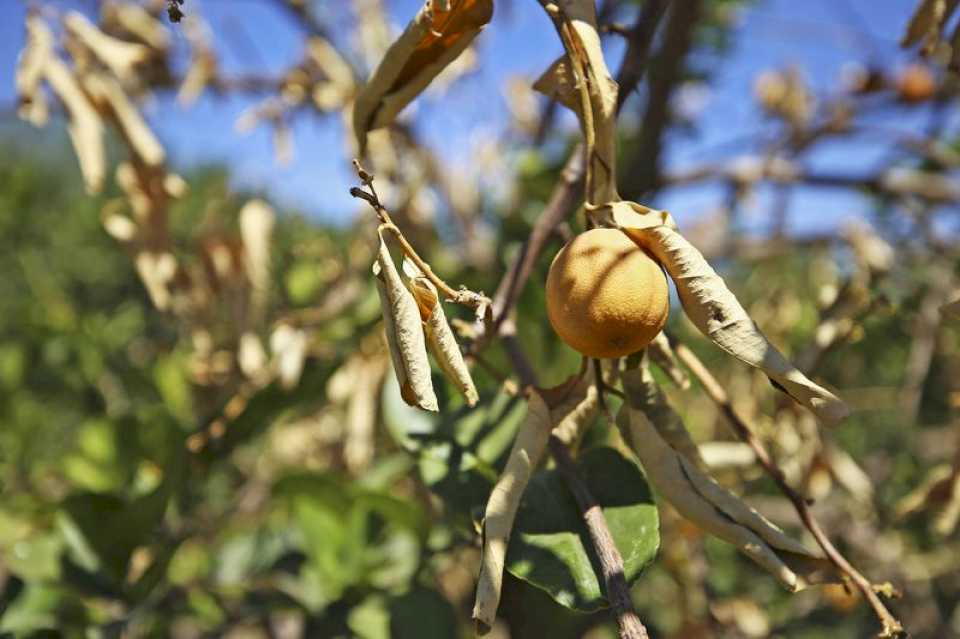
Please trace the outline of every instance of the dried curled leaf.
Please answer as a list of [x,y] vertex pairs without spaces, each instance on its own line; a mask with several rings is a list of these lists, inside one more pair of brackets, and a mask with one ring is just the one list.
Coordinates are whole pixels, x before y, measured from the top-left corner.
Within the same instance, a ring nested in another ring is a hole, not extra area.
[[166,51],[169,47],[169,33],[161,21],[157,19],[139,4],[128,2],[121,3],[111,3],[103,7],[104,22],[115,29],[123,32],[159,51]]
[[[34,15],[27,18],[27,50],[42,61],[42,74],[54,92],[63,103],[69,115],[68,132],[77,155],[87,191],[92,194],[101,191],[106,171],[106,164],[103,137],[103,123],[97,111],[87,98],[73,72],[52,51],[53,35],[40,17]],[[33,69],[32,74],[40,73]]]
[[544,454],[551,433],[551,414],[544,401],[536,391],[531,391],[528,400],[528,414],[518,432],[504,470],[493,489],[486,507],[483,528],[484,541],[475,604],[472,615],[481,625],[488,627],[493,625],[500,599],[505,558],[514,521],[525,489],[534,471]]
[[690,388],[691,384],[690,380],[685,371],[680,364],[665,333],[661,331],[648,346],[648,351],[651,359],[671,380],[676,386],[682,389],[686,389]]
[[912,16],[901,41],[901,46],[909,47],[922,42],[922,51],[928,55],[934,51],[941,38],[942,32],[951,15],[960,3],[958,0],[921,0]]
[[786,587],[792,591],[800,590],[809,584],[823,581],[829,568],[827,561],[787,535],[696,467],[696,465],[668,444],[642,411],[625,406],[617,419],[618,425],[638,456],[651,483],[676,509],[680,514],[704,530],[733,545],[773,575]]
[[649,369],[648,361],[645,356],[638,367],[626,370],[622,375],[623,388],[630,406],[644,414],[663,439],[674,449],[705,471],[707,466],[701,457],[697,446],[691,438],[679,415],[673,410],[659,386],[655,381]]
[[920,484],[896,504],[895,512],[897,520],[926,511],[932,514],[936,511],[931,527],[935,533],[944,537],[952,534],[960,521],[960,468],[955,468],[946,463],[932,468]]
[[446,318],[435,287],[426,277],[418,276],[409,280],[410,289],[418,305],[428,346],[444,373],[457,387],[464,396],[469,406],[475,406],[479,398],[475,385],[452,330]]
[[64,21],[67,31],[84,45],[105,66],[124,84],[131,83],[136,80],[136,67],[149,59],[151,52],[149,48],[141,44],[123,41],[106,34],[89,21],[83,14],[72,10],[67,15]]
[[43,126],[48,120],[48,108],[46,98],[41,88],[45,68],[53,53],[53,38],[51,33],[36,16],[27,19],[28,39],[18,59],[15,79],[18,102],[18,116],[36,126]]
[[407,404],[431,411],[438,411],[437,399],[432,384],[424,334],[417,302],[404,284],[390,254],[382,234],[379,234],[378,256],[373,268],[383,312],[386,337],[403,399]]
[[275,328],[270,337],[270,349],[272,353],[272,365],[282,388],[289,390],[295,387],[300,379],[305,361],[308,347],[308,341],[306,333],[301,329],[282,322]]
[[597,27],[596,8],[594,0],[558,0],[558,20],[567,55],[553,64],[537,83],[537,89],[573,109],[577,114],[587,142],[589,156],[587,200],[595,204],[610,202],[618,199],[615,181],[616,171],[615,133],[618,86],[607,68]]
[[420,93],[441,71],[461,54],[492,16],[494,0],[456,0],[444,8],[431,0],[427,1],[397,40],[391,45],[366,85],[356,98],[353,113],[353,125],[360,149],[365,150],[367,131],[389,125],[399,112]]
[[239,215],[240,234],[243,241],[246,273],[251,286],[251,306],[255,315],[259,317],[263,315],[270,287],[270,246],[275,220],[275,214],[272,208],[264,201],[257,199],[246,202]]
[[563,56],[552,63],[544,73],[533,84],[534,89],[547,97],[556,101],[579,114],[581,110],[581,103],[578,91],[576,78],[571,68],[568,56]]
[[847,406],[834,394],[810,380],[775,348],[755,324],[722,279],[707,262],[699,251],[677,232],[665,224],[643,228],[624,228],[625,232],[660,261],[676,284],[681,302],[687,315],[697,328],[722,349],[746,363],[763,371],[776,386],[810,409],[821,419],[829,423],[835,422],[850,414]]
[[118,81],[104,73],[92,73],[84,76],[84,87],[91,96],[110,110],[121,132],[131,149],[143,163],[149,166],[160,166],[165,160],[165,151],[157,138]]
[[586,375],[572,377],[559,386],[542,390],[542,394],[550,409],[552,421],[555,425],[554,434],[569,447],[577,447],[585,429],[591,424],[599,412],[598,394],[594,375],[591,369]]

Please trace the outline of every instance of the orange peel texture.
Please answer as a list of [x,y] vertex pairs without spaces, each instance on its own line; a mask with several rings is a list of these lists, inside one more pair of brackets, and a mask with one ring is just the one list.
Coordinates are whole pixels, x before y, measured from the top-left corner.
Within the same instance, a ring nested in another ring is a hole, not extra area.
[[551,325],[563,341],[584,355],[595,358],[615,358],[629,355],[645,347],[662,330],[669,313],[669,292],[666,277],[657,261],[619,229],[596,228],[576,236],[561,249],[552,262],[546,283],[547,313]]

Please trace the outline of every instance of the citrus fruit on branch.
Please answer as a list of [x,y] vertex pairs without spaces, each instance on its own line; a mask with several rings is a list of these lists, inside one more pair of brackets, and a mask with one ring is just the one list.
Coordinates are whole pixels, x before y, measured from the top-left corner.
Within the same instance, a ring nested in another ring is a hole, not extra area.
[[666,277],[657,261],[619,229],[596,228],[574,237],[561,249],[552,262],[546,284],[548,320],[562,340],[584,355],[596,358],[615,358],[629,355],[645,347],[663,328],[669,312],[669,295]]

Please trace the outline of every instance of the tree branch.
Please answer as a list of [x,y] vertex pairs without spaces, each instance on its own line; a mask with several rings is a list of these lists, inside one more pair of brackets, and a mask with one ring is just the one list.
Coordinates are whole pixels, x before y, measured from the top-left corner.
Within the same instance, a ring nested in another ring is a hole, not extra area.
[[726,392],[709,370],[685,344],[678,342],[673,336],[668,336],[678,357],[700,383],[707,394],[722,411],[738,437],[750,446],[764,470],[775,482],[783,494],[790,500],[803,524],[811,533],[828,558],[840,572],[853,583],[870,604],[883,626],[881,637],[900,637],[905,635],[902,625],[889,611],[879,597],[873,584],[869,581],[836,549],[823,530],[811,510],[807,499],[790,486],[785,475],[750,428],[733,409]]
[[672,5],[667,23],[664,40],[651,72],[649,96],[642,120],[643,124],[634,157],[627,164],[625,174],[630,177],[621,184],[626,198],[638,200],[640,196],[654,188],[659,183],[660,159],[664,133],[670,122],[670,99],[676,86],[682,78],[685,59],[693,44],[694,35],[700,15],[702,0],[686,0]]

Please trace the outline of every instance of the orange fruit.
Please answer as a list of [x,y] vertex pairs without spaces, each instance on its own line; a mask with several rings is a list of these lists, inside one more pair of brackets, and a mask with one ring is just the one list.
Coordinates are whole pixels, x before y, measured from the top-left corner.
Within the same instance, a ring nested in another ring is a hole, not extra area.
[[919,65],[910,65],[901,72],[896,80],[896,88],[900,101],[908,103],[919,103],[931,99],[937,91],[936,80],[932,72],[926,67]]
[[593,358],[616,358],[631,354],[645,347],[663,328],[669,312],[669,296],[666,278],[658,262],[619,229],[596,228],[576,236],[561,249],[552,262],[546,284],[547,312],[550,323],[561,339],[580,353]]

